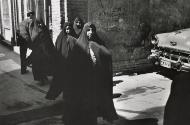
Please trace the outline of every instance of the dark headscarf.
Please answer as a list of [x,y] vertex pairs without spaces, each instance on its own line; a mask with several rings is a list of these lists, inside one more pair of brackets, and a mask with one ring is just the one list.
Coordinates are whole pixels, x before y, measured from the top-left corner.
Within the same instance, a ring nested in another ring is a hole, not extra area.
[[55,53],[55,48],[52,40],[48,29],[43,22],[43,20],[36,19],[31,25],[30,28],[32,43],[32,64],[34,79],[37,80],[39,79],[39,73],[42,74],[52,74],[53,72],[54,61]]
[[90,23],[86,23],[83,28],[81,33],[77,41],[77,43],[82,49],[83,50],[87,52],[87,54],[89,49],[88,48],[89,41],[88,40],[87,34],[87,30],[88,30],[90,25],[88,24]]
[[97,33],[95,25],[89,22],[90,23],[88,23],[90,28],[92,28],[93,32],[93,37],[92,35],[91,41],[93,41],[101,45],[105,46],[105,42],[102,40],[100,38]]
[[[108,50],[103,46],[105,46],[105,42],[100,39],[97,34],[95,25],[90,22],[89,22],[85,24],[82,31],[80,36],[77,41],[79,42],[77,42],[84,50],[88,50],[89,46],[89,41],[93,41],[93,42],[97,43],[97,44],[100,48],[107,53],[108,53]],[[89,40],[88,41],[87,32],[89,28],[93,28],[92,29],[94,33],[92,37],[93,38]]]
[[32,24],[31,22],[30,28],[32,43],[32,48],[35,49],[39,47],[45,46],[43,47],[47,48],[43,51],[47,54],[45,51],[47,50],[48,51],[52,51],[54,48],[53,42],[52,40],[48,29],[45,25],[43,21],[44,20],[38,19],[36,19]]
[[43,21],[44,20],[39,19],[35,19],[30,25],[30,30],[31,38],[33,42],[37,39],[40,34],[41,33],[45,31],[46,33],[48,30]]
[[[83,20],[79,17],[76,17],[73,23],[73,28],[75,32],[75,33],[76,36],[74,37],[78,38],[81,32],[84,25],[84,24]],[[77,21],[80,21],[81,23],[81,29],[78,28],[76,24]]]
[[[55,43],[55,47],[58,53],[62,55],[62,56],[66,56],[67,52],[67,48],[66,43],[67,45],[66,39],[67,41],[68,35],[69,35],[74,37],[75,36],[74,31],[73,27],[72,29],[72,24],[70,22],[66,22],[64,25],[63,29],[58,36]],[[71,31],[69,34],[66,33],[66,27],[69,26]]]

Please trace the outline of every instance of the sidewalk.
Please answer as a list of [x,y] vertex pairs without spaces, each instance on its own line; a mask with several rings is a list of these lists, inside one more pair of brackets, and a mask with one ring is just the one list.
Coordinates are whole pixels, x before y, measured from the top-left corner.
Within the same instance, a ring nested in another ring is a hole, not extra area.
[[[0,109],[0,125],[16,125],[14,124],[23,125],[63,125],[60,114],[61,114],[61,102],[62,98],[60,95],[57,101],[49,101],[44,98],[49,86],[50,85],[40,86],[33,79],[31,68],[29,68],[30,73],[23,75],[20,74],[20,60],[19,55],[11,51],[0,45]],[[118,83],[113,89],[115,94],[116,93],[122,94],[121,97],[114,99],[114,104],[117,112],[121,119],[115,121],[114,124],[117,125],[162,125],[164,108],[169,92],[171,82],[172,81],[168,79],[155,73],[146,73],[148,74],[134,75],[127,75],[115,76],[113,79],[114,83]],[[105,123],[101,118],[98,118],[98,125],[109,125],[109,123]]]
[[20,59],[19,55],[1,45],[0,46],[0,100],[0,125],[13,124],[15,124],[32,120],[61,114],[59,110],[55,109],[54,110],[54,105],[59,106],[60,106],[61,95],[58,100],[54,101],[49,101],[44,98],[49,86],[48,84],[44,86],[39,86],[39,84],[35,81],[33,79],[31,68],[28,68],[29,72],[28,74],[22,75],[20,73]]

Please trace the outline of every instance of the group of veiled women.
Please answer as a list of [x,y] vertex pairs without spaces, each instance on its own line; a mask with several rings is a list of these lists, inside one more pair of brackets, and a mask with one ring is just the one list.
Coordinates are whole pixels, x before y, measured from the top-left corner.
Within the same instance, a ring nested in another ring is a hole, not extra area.
[[99,38],[97,34],[95,25],[89,22],[84,24],[81,18],[76,17],[73,23],[65,23],[64,27],[58,36],[55,45],[53,43],[47,29],[44,24],[39,21],[35,21],[32,26],[33,28],[32,32],[33,40],[32,38],[33,43],[32,52],[34,59],[32,63],[32,67],[34,71],[34,79],[40,79],[48,75],[52,75],[53,79],[48,92],[45,99],[53,100],[57,98],[62,92],[63,98],[63,119],[64,125],[97,125],[97,118],[101,117],[108,122],[112,122],[114,120],[118,118],[112,99],[113,95],[112,66],[112,57],[110,51],[105,47],[105,43]]
[[[47,78],[48,74],[53,76],[53,81],[45,98],[52,100],[56,99],[62,92],[63,96],[63,121],[65,125],[97,125],[97,117],[101,117],[110,122],[118,118],[114,106],[112,98],[113,93],[112,92],[113,85],[112,80],[112,59],[111,54],[105,46],[105,43],[98,37],[95,25],[89,22],[83,25],[83,21],[79,18],[75,18],[74,23],[66,23],[57,38],[55,45],[53,43],[49,31],[42,21],[37,19],[32,22],[30,26],[31,43],[30,47],[32,50],[32,69],[34,77],[34,80],[41,81]],[[164,125],[181,125],[188,124],[190,114],[188,109],[190,101],[188,101],[189,93],[189,73],[178,73],[173,80],[171,88],[171,92],[165,108],[164,121]]]

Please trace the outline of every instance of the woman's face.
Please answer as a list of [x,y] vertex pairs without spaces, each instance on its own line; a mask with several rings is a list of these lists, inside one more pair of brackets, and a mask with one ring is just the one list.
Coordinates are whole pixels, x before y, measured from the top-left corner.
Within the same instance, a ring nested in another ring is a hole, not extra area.
[[78,29],[81,29],[82,27],[82,22],[79,20],[78,20],[75,22]]
[[87,36],[89,40],[91,39],[94,33],[92,28],[90,27],[87,31]]
[[70,26],[66,26],[65,31],[68,35],[69,34],[71,33],[71,27]]

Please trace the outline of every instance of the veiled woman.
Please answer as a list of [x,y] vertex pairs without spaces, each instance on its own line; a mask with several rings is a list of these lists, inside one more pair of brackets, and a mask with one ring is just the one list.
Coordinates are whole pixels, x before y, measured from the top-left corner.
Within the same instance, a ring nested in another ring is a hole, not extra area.
[[74,29],[72,27],[72,23],[68,22],[65,22],[62,30],[58,36],[55,43],[55,47],[58,53],[63,56],[66,56],[68,51],[66,47],[67,47],[67,41],[68,35],[75,37]]
[[47,75],[52,75],[53,71],[54,61],[55,53],[55,49],[50,35],[49,31],[43,22],[44,21],[39,18],[37,18],[32,24],[31,22],[30,31],[32,42],[32,56],[31,54],[32,60],[32,70],[34,78],[34,80],[39,81],[40,81],[43,86],[47,80]]
[[[102,116],[107,120],[111,121],[117,118],[117,114],[116,114],[112,99],[112,88],[113,84],[112,81],[111,56],[109,52],[105,47],[95,43],[99,41],[92,42],[94,41],[90,42],[87,36],[87,31],[91,27],[88,22],[83,29],[80,36],[77,40],[73,36],[68,36],[67,41],[66,47],[68,48],[67,55],[64,62],[65,67],[64,72],[62,76],[62,83],[56,82],[52,88],[57,88],[57,94],[54,93],[52,98],[51,94],[51,87],[49,93],[46,98],[52,99],[59,95],[60,89],[63,93],[63,101],[64,99],[63,108],[63,121],[65,125],[97,125],[97,116]],[[92,50],[88,48],[91,46],[97,59],[94,60],[93,55],[91,57]],[[59,87],[54,87],[58,85]]]
[[[56,54],[55,59],[56,65],[54,66],[55,70],[54,74],[53,75],[53,81],[50,86],[49,90],[46,97],[48,99],[55,99],[62,91],[63,86],[64,84],[67,80],[68,72],[67,73],[68,66],[69,65],[67,65],[70,48],[68,47],[71,47],[69,43],[75,43],[76,42],[74,30],[72,27],[72,24],[69,22],[65,22],[62,30],[57,37],[55,44]],[[71,44],[73,45],[75,44]],[[69,41],[71,42],[68,42]]]
[[96,96],[97,106],[98,116],[102,116],[105,120],[112,122],[113,120],[117,119],[117,115],[115,110],[112,98],[113,96],[113,89],[112,70],[112,57],[110,51],[105,47],[105,43],[99,38],[96,32],[96,28],[95,25],[89,22],[85,24],[81,36],[84,36],[83,41],[88,41],[89,45],[90,53],[93,64],[93,74],[94,72],[93,81],[94,82],[96,89]]
[[78,38],[79,38],[80,35],[82,31],[84,24],[83,20],[79,17],[77,17],[74,19],[73,26],[74,32],[75,36],[73,37]]
[[[92,64],[90,60],[88,48],[85,48],[89,46],[84,41],[78,40],[71,35],[72,34],[67,34],[66,41],[62,41],[61,50],[60,48],[61,54],[61,61],[62,65],[60,69],[61,70],[58,76],[55,80],[53,84],[51,85],[47,95],[46,96],[47,99],[54,99],[61,93],[63,93],[63,121],[65,125],[96,125],[96,113],[95,104],[96,106],[95,99],[95,91],[94,86],[91,81],[92,79]],[[59,35],[57,39],[58,39],[62,38]],[[57,50],[59,50],[59,47],[57,47]]]

